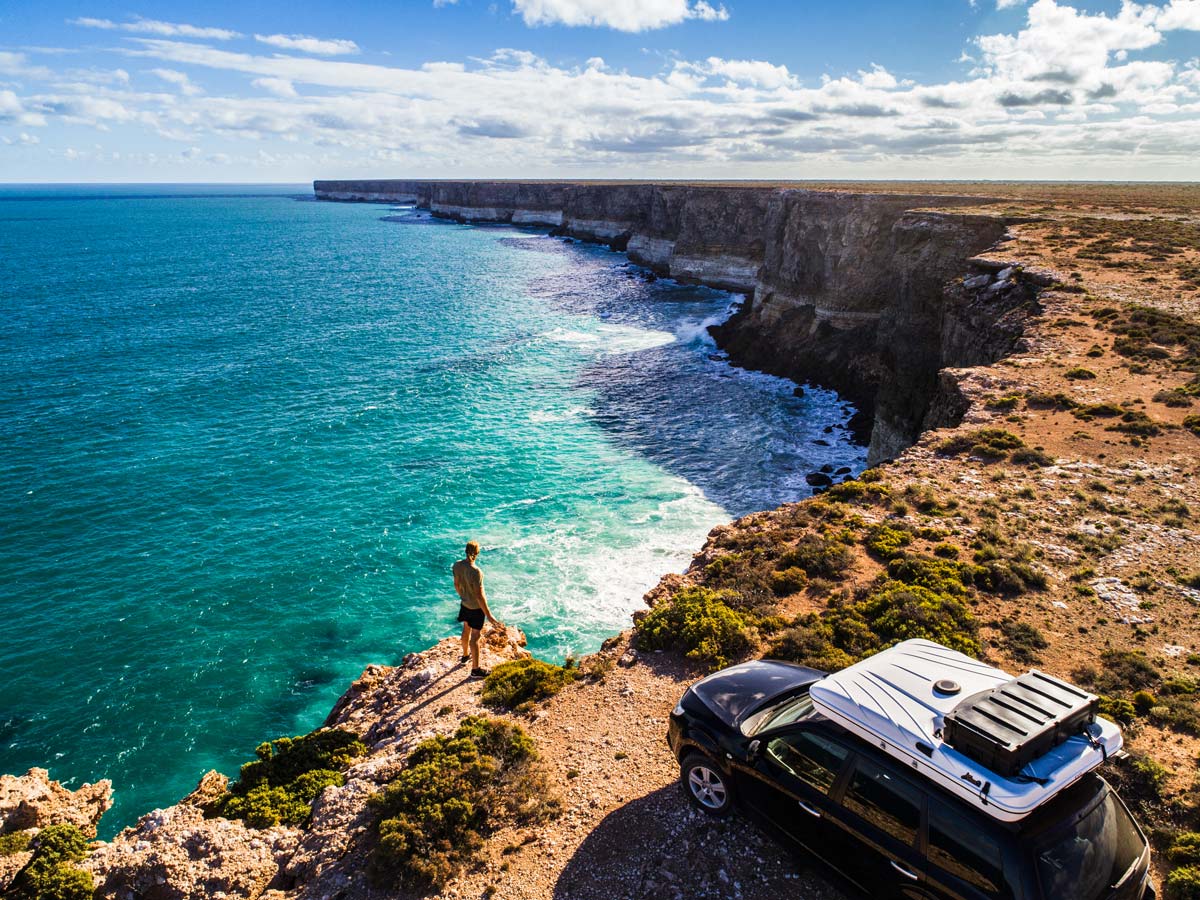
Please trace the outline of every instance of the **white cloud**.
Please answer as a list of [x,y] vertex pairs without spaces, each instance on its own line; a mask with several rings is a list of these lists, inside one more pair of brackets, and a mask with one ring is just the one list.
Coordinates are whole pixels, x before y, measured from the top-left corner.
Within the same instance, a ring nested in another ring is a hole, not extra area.
[[108,19],[82,17],[67,20],[67,24],[106,30],[116,30],[146,34],[152,34],[168,37],[182,37],[204,39],[229,40],[241,37],[239,33],[228,29],[198,26],[182,23],[174,23],[137,17],[127,22],[115,22]]
[[873,63],[870,71],[859,70],[860,81],[867,87],[890,89],[899,86],[896,78],[883,67]]
[[[1001,10],[1021,6],[1026,0],[996,0],[996,9]],[[973,0],[972,5],[974,5],[974,0]]]
[[1200,0],[1172,0],[1156,18],[1156,24],[1158,28],[1165,31],[1174,30],[1200,30]]
[[15,137],[4,136],[0,141],[7,145],[36,145],[40,143],[40,139],[35,135],[31,135],[25,132],[21,132]]
[[723,4],[715,6],[703,0],[609,0],[513,0],[514,11],[520,14],[527,25],[603,26],[626,32],[636,32],[661,28],[692,19],[707,21],[724,21],[730,17]]
[[185,96],[196,96],[203,93],[202,89],[191,82],[190,78],[186,73],[176,70],[161,68],[156,68],[149,71],[154,75],[161,79],[177,86]]
[[[634,74],[594,58],[576,66],[558,65],[524,49],[502,48],[488,57],[429,61],[413,67],[274,52],[251,44],[235,47],[157,37],[133,37],[114,51],[164,68],[148,71],[178,89],[143,90],[113,74],[43,70],[0,96],[0,134],[53,121],[145,132],[179,144],[161,160],[185,158],[207,165],[214,150],[229,150],[230,166],[288,165],[351,174],[426,174],[499,176],[720,177],[875,176],[898,177],[1145,177],[1145,172],[1200,179],[1200,62],[1180,64],[1164,52],[1142,53],[1165,42],[1190,8],[1177,1],[1094,14],[1050,0],[1036,0],[1018,29],[977,39],[971,71],[957,80],[914,84],[873,63],[807,85],[785,66],[763,59],[669,58],[659,72]],[[221,73],[219,95],[200,93],[191,66]],[[27,73],[37,69],[21,54],[7,54],[0,65]]]
[[280,34],[265,35],[255,34],[255,40],[275,47],[303,52],[312,54],[333,56],[359,53],[360,49],[354,41],[342,39],[322,39],[310,36],[297,34],[288,35]]
[[299,96],[292,81],[282,78],[266,77],[254,79],[252,83],[256,86],[270,93],[280,97],[293,98]]

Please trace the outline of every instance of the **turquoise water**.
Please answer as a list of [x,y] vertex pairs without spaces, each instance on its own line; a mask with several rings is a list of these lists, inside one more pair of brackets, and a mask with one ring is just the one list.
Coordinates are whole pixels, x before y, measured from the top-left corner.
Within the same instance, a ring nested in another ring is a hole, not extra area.
[[683,569],[712,525],[810,493],[802,476],[825,462],[861,467],[863,454],[838,427],[848,409],[833,395],[733,369],[714,348],[703,327],[727,314],[732,298],[722,292],[647,279],[621,255],[530,231],[449,225],[412,210],[312,202],[305,187],[260,188],[0,188],[0,609],[0,772],[43,766],[68,783],[112,777],[118,798],[103,834],[179,798],[211,767],[233,774],[260,741],[317,727],[338,695],[368,662],[390,663],[456,631],[449,568],[467,537],[479,540],[494,610],[526,631],[534,651],[551,659],[590,650],[627,623],[643,592],[665,572]]

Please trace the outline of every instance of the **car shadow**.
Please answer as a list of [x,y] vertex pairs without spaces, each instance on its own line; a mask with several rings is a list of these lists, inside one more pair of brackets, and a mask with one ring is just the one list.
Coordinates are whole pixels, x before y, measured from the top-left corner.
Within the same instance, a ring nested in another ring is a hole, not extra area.
[[845,896],[819,870],[810,871],[805,860],[789,852],[746,819],[736,814],[724,820],[713,819],[692,808],[677,785],[670,785],[630,801],[607,815],[589,834],[558,876],[553,895],[556,900],[639,900],[646,898],[740,897],[746,900],[778,900],[779,896],[841,900]]

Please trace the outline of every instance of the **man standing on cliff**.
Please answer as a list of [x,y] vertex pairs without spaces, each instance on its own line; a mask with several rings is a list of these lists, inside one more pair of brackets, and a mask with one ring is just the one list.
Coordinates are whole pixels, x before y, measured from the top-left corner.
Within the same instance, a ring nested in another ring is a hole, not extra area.
[[463,622],[462,639],[462,656],[460,662],[464,663],[470,658],[472,666],[470,674],[472,678],[483,678],[489,673],[481,667],[480,660],[479,640],[485,619],[497,627],[502,625],[490,612],[483,586],[483,573],[474,563],[481,549],[476,541],[469,541],[465,547],[466,558],[455,562],[452,568],[454,585],[461,601],[457,621]]

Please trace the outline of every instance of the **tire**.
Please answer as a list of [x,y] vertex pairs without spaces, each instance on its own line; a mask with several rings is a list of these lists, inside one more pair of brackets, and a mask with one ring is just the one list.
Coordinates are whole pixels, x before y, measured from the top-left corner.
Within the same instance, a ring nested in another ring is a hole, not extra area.
[[729,778],[711,758],[697,751],[686,754],[681,762],[680,782],[684,792],[691,804],[705,814],[715,818],[725,818],[733,811],[734,792]]

